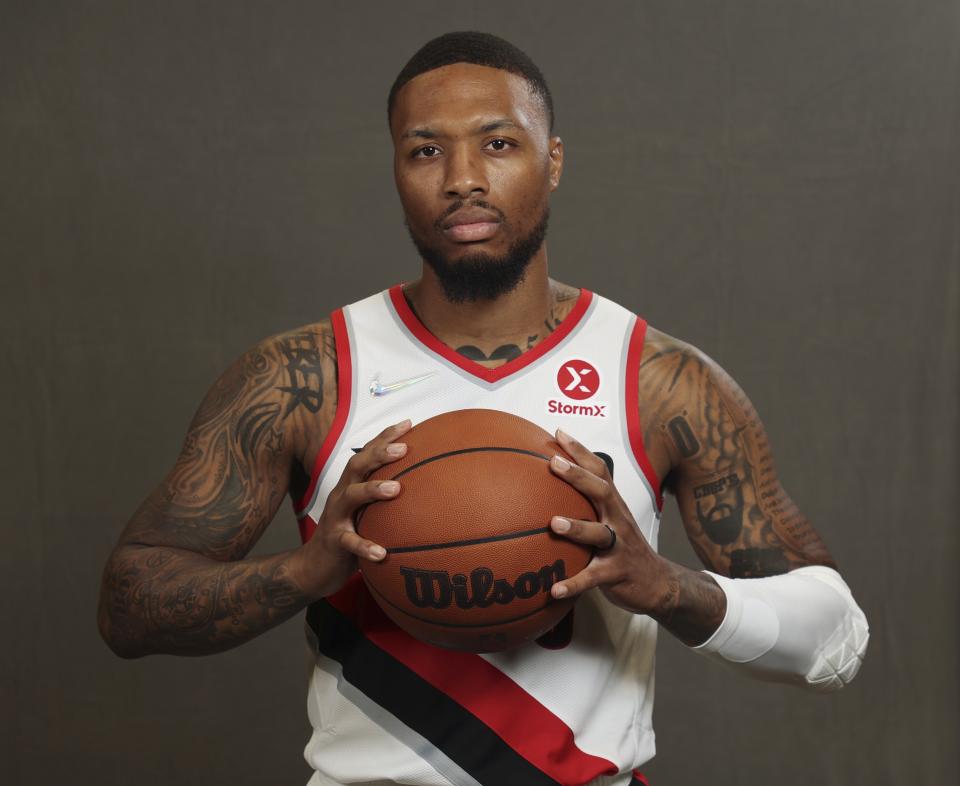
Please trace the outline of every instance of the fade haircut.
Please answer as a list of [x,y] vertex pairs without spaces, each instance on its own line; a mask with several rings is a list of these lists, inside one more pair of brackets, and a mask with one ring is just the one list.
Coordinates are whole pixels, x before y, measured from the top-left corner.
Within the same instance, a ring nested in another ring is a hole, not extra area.
[[527,54],[509,42],[492,34],[471,31],[446,33],[429,41],[415,53],[402,69],[391,87],[388,99],[388,123],[392,115],[397,95],[404,85],[420,74],[456,63],[467,63],[504,70],[524,78],[533,92],[541,101],[547,114],[549,131],[552,135],[554,124],[554,111],[552,97],[543,74]]

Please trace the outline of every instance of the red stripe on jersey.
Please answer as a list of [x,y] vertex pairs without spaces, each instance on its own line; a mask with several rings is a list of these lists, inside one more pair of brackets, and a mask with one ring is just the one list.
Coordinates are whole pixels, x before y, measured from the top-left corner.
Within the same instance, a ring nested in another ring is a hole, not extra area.
[[394,624],[372,599],[359,574],[355,574],[341,590],[326,600],[354,622],[367,639],[459,704],[490,728],[521,756],[550,777],[565,785],[582,784],[602,775],[615,775],[618,770],[614,762],[586,753],[577,747],[572,730],[556,716],[502,672],[476,654],[438,648],[415,639]]
[[[337,360],[338,386],[336,411],[330,428],[315,459],[309,485],[304,495],[294,503],[294,511],[301,517],[312,498],[321,473],[335,446],[345,426],[349,412],[352,392],[352,364],[349,339],[343,309],[338,309],[331,314],[331,323],[334,335]],[[306,541],[313,532],[315,522],[312,528],[301,521],[300,525],[301,537]],[[304,529],[309,529],[309,535],[304,537]]]
[[465,371],[487,382],[496,382],[529,365],[559,344],[578,324],[592,301],[592,292],[582,288],[576,303],[571,311],[554,331],[545,339],[517,357],[494,369],[489,369],[458,353],[435,337],[422,323],[410,307],[403,294],[402,285],[396,285],[389,290],[390,299],[399,317],[415,338],[429,349]]
[[658,508],[662,510],[663,501],[659,478],[654,470],[645,450],[639,410],[639,371],[647,324],[644,320],[638,317],[634,325],[629,342],[625,373],[625,400],[627,429],[631,448],[636,459],[655,495]]

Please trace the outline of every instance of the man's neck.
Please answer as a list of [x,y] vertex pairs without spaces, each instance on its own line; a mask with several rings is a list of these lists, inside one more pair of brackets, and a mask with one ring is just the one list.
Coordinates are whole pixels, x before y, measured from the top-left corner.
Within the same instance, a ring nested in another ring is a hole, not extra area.
[[495,299],[455,304],[445,297],[442,287],[430,268],[425,266],[421,279],[405,288],[404,293],[412,308],[426,328],[441,341],[465,356],[489,368],[497,367],[530,349],[549,335],[572,309],[578,294],[577,289],[549,280],[545,259],[532,261],[524,279],[516,289]]

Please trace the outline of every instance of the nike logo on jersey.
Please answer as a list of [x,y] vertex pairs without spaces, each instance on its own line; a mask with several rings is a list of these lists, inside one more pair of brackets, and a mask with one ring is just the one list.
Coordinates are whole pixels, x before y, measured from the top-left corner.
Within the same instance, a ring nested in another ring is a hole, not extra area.
[[375,397],[381,397],[393,392],[413,385],[423,381],[435,375],[436,371],[427,373],[414,377],[386,384],[381,383],[377,376],[370,382],[369,389],[370,394]]

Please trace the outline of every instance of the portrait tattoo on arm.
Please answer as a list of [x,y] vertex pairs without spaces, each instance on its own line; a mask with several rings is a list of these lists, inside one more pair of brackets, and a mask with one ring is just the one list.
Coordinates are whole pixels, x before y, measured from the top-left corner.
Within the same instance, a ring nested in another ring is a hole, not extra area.
[[685,526],[695,551],[709,569],[735,577],[757,577],[779,574],[806,564],[835,564],[820,537],[781,486],[764,426],[746,395],[721,368],[693,348],[666,337],[661,346],[654,346],[641,364],[640,381],[645,445],[662,439],[673,457],[671,477]]

